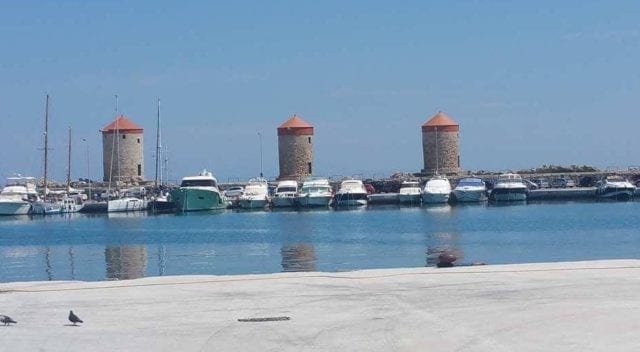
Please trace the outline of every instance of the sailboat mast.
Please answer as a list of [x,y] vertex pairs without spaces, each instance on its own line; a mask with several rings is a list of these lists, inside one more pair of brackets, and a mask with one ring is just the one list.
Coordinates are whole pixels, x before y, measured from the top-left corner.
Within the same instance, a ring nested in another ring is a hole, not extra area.
[[156,145],[156,149],[155,172],[155,179],[154,186],[157,192],[158,186],[159,171],[160,161],[160,153],[161,149],[160,140],[160,100],[158,97],[157,104],[157,124]]
[[44,185],[43,200],[46,201],[47,193],[48,159],[48,124],[49,102],[49,96],[50,95],[46,94],[45,115],[45,120],[44,143],[44,179],[43,183]]
[[438,175],[439,163],[439,157],[438,138],[438,129],[436,125],[435,127],[435,135],[436,153],[436,175]]
[[67,169],[67,192],[70,192],[71,186],[71,137],[71,133],[72,131],[70,126],[68,129],[68,148]]

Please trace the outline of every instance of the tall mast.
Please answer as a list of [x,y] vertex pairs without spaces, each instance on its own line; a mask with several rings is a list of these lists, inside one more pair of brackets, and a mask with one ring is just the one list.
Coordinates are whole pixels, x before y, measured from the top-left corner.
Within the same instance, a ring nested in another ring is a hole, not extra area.
[[43,180],[44,185],[43,200],[46,201],[47,193],[48,159],[48,124],[49,102],[49,96],[50,95],[46,94],[45,115],[45,120],[44,143],[44,182]]
[[67,171],[67,192],[70,192],[71,186],[70,187],[71,181],[71,131],[72,131],[70,126],[68,129],[68,150]]
[[439,157],[438,138],[438,128],[439,127],[435,126],[435,131],[436,157],[436,175],[438,175],[439,163]]
[[263,175],[263,159],[262,140],[262,136],[261,132],[258,132],[259,137],[260,149],[260,176],[262,179]]
[[156,145],[156,149],[155,172],[155,179],[154,186],[157,191],[158,185],[159,172],[160,160],[160,153],[161,149],[160,140],[160,100],[158,97],[157,104],[157,124]]
[[118,112],[119,114],[118,105],[118,95],[115,95],[116,122],[115,126],[116,148],[117,173],[116,178],[116,189],[119,190],[119,188],[118,181],[121,179],[120,166],[119,139],[119,123],[118,118],[119,120]]

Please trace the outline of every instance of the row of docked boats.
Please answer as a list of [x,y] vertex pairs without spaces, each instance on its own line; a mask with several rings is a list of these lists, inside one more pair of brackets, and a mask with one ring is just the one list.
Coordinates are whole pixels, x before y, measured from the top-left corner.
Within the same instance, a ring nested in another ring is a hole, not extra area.
[[44,200],[37,194],[35,178],[26,176],[17,175],[12,177],[7,177],[7,183],[0,193],[0,215],[18,215],[37,214],[42,215],[77,212],[81,208],[82,196],[79,192],[72,192],[70,191],[58,194],[49,194],[49,199]]

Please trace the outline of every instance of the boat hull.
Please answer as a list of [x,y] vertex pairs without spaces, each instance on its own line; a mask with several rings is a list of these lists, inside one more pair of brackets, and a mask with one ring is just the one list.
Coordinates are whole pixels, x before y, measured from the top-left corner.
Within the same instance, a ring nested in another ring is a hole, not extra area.
[[296,201],[297,205],[301,207],[328,207],[332,200],[332,195],[315,195],[307,194],[309,195],[297,196]]
[[267,199],[261,198],[260,199],[254,198],[241,198],[240,200],[239,198],[238,206],[243,209],[262,209],[266,207],[269,203]]
[[122,212],[139,211],[146,210],[146,202],[140,199],[131,197],[117,199],[108,201],[107,206],[107,212]]
[[0,216],[23,215],[29,214],[31,207],[31,203],[24,201],[16,201],[14,202],[0,202]]
[[490,199],[494,201],[527,201],[528,190],[525,188],[496,188],[491,191]]
[[448,202],[449,200],[450,194],[448,193],[433,193],[426,191],[422,194],[422,199],[423,203],[428,204],[443,204]]
[[188,189],[182,188],[171,191],[171,198],[177,211],[185,212],[192,211],[201,211],[222,209],[226,208],[227,204],[224,200],[220,193],[212,190],[198,189]]
[[368,203],[368,198],[367,194],[361,193],[341,193],[343,194],[337,193],[335,199],[337,206],[366,206]]
[[287,196],[289,197],[272,197],[271,202],[273,207],[293,207],[295,204],[295,197],[291,196]]
[[623,188],[609,187],[599,189],[597,194],[599,198],[603,199],[616,200],[622,200],[624,201],[632,199],[635,192],[635,189],[625,187]]
[[57,203],[43,202],[38,201],[33,203],[31,211],[32,214],[41,215],[47,215],[58,214],[62,213],[62,205]]
[[480,202],[487,200],[486,190],[454,190],[453,192],[454,198],[456,202]]
[[404,194],[400,193],[398,196],[398,200],[400,204],[420,204],[422,200],[422,195],[418,193],[416,194]]

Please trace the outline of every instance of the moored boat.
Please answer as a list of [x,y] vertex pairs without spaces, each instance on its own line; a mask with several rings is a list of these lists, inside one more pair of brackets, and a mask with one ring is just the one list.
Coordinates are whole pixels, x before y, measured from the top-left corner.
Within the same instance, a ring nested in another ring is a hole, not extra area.
[[343,181],[339,189],[335,195],[335,201],[337,206],[366,206],[368,203],[368,194],[364,185],[361,180],[352,179]]
[[598,197],[602,199],[621,200],[628,200],[632,198],[635,192],[636,187],[623,177],[616,175],[611,175],[600,181],[599,181],[596,193]]
[[12,177],[8,177],[6,185],[0,193],[0,215],[25,215],[29,213],[32,206],[31,201],[38,199],[35,187],[35,179],[32,177],[24,177],[19,175]]
[[479,202],[487,200],[487,189],[485,184],[480,178],[474,177],[469,177],[461,179],[453,190],[453,200],[457,202]]
[[270,200],[267,181],[263,178],[255,178],[249,180],[248,184],[244,187],[244,192],[239,198],[238,204],[240,208],[247,209],[257,209],[264,208],[268,205]]
[[420,185],[418,181],[405,181],[401,184],[398,195],[398,199],[400,204],[421,204],[422,191]]
[[216,178],[209,172],[205,169],[198,176],[189,176],[182,179],[180,187],[171,191],[170,194],[171,199],[174,203],[177,210],[182,212],[193,211],[213,210],[226,208],[227,204],[225,199],[218,187]]
[[524,183],[520,175],[512,173],[506,173],[498,176],[498,178],[493,188],[490,192],[489,198],[493,201],[526,201],[528,194],[528,188]]
[[333,199],[333,192],[328,180],[323,178],[310,178],[304,181],[296,197],[296,204],[301,207],[328,207]]
[[451,186],[449,181],[446,177],[437,175],[427,181],[427,182],[422,193],[422,197],[423,203],[428,204],[440,204],[447,203],[449,199],[451,191]]
[[298,184],[296,181],[288,180],[279,182],[271,199],[272,207],[292,207],[295,205],[295,201],[298,189]]

